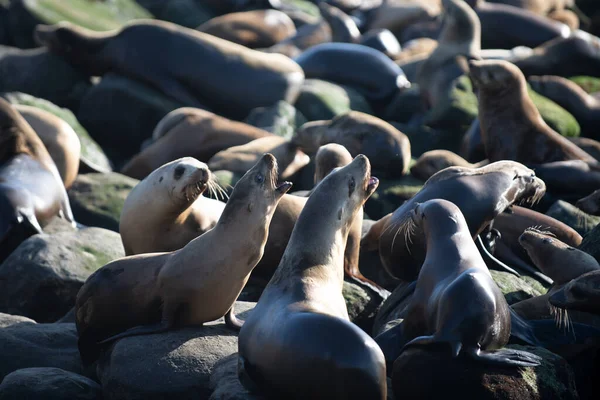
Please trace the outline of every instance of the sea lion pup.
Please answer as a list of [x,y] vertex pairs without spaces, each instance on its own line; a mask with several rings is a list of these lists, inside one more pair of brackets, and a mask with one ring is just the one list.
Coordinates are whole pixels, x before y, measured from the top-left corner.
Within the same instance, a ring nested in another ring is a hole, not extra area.
[[222,193],[222,189],[217,184],[207,165],[191,157],[186,157],[168,163],[157,169],[134,187],[125,201],[120,217],[119,229],[126,255],[172,251],[180,249],[193,239],[211,229],[215,226],[225,207],[225,203],[202,195],[207,188],[216,196]]
[[562,77],[554,76],[532,76],[528,80],[533,90],[555,102],[575,117],[581,128],[581,135],[587,137],[596,139],[600,138],[600,101],[587,93],[579,86],[574,82]]
[[442,4],[444,8],[443,17],[443,28],[438,39],[438,45],[427,60],[423,62],[417,72],[416,81],[421,92],[421,97],[427,109],[432,108],[448,97],[454,81],[464,73],[457,61],[457,57],[462,56],[468,59],[479,58],[481,49],[481,25],[476,13],[468,4],[461,0],[443,0]]
[[411,157],[410,141],[406,135],[387,122],[371,115],[356,111],[352,111],[339,115],[329,121],[313,121],[305,123],[298,129],[291,141],[296,144],[304,151],[309,154],[315,154],[321,145],[335,143],[342,145],[354,156],[362,153],[371,160],[374,171],[383,176],[390,177],[400,177],[407,173]]
[[282,137],[272,135],[257,139],[245,144],[228,148],[217,153],[208,161],[208,165],[212,171],[224,170],[241,173],[245,173],[264,153],[271,153],[276,157],[280,170],[280,178],[285,180],[289,178],[305,166],[310,162],[309,156],[302,152],[296,144]]
[[600,215],[600,188],[591,194],[577,201],[575,205],[581,210],[588,214],[593,215]]
[[500,161],[479,168],[451,167],[434,174],[417,194],[407,201],[393,213],[380,237],[379,246],[380,257],[383,265],[392,276],[405,281],[414,281],[425,258],[425,245],[422,234],[418,233],[408,236],[408,231],[402,230],[413,226],[405,223],[416,203],[438,198],[450,201],[458,206],[462,210],[473,237],[477,237],[497,215],[513,204],[526,202],[535,203],[544,195],[546,187],[543,181],[536,177],[535,172],[518,163],[510,161]]
[[281,197],[292,187],[288,181],[277,186],[277,163],[273,155],[267,154],[238,181],[218,222],[213,229],[191,241],[183,248],[174,252],[145,254],[126,257],[109,263],[90,276],[79,291],[76,301],[76,324],[79,335],[79,350],[84,363],[89,364],[96,360],[103,344],[127,336],[162,332],[181,326],[199,325],[226,315],[226,321],[229,326],[239,327],[240,323],[233,314],[233,304],[247,281],[251,272],[262,256],[267,237],[271,218]]
[[183,107],[170,112],[157,124],[152,136],[152,143],[135,156],[121,169],[121,173],[137,179],[142,179],[165,163],[187,156],[195,158],[203,162],[208,162],[210,158],[220,151],[236,146],[242,145],[262,137],[275,136],[268,132],[250,125],[225,118],[205,110],[189,107]]
[[260,48],[272,46],[292,35],[296,34],[296,28],[291,18],[280,10],[258,10],[230,13],[213,18],[199,26],[196,30],[251,48]]
[[[438,343],[447,344],[455,358],[461,353],[481,362],[515,367],[540,365],[541,357],[522,351],[500,349],[508,343],[511,330],[510,309],[502,293],[495,283],[474,242],[467,222],[458,207],[447,200],[433,199],[420,204],[415,204],[406,223],[419,228],[412,230],[426,237],[426,257],[416,283],[415,291],[405,312],[405,317],[401,325],[402,338],[406,343],[399,353],[412,346],[426,346]],[[396,359],[396,354],[386,354],[386,359]]]
[[331,173],[317,185],[302,211],[280,264],[257,304],[240,331],[238,344],[239,350],[238,374],[242,383],[250,390],[263,392],[276,398],[297,399],[386,399],[386,373],[384,357],[380,349],[366,333],[350,322],[342,293],[344,252],[347,236],[358,211],[378,186],[378,178],[371,177],[369,160],[360,154],[350,164]]
[[502,160],[513,160],[527,165],[548,163],[555,161],[582,160],[591,164],[597,164],[596,160],[591,156],[548,126],[527,93],[525,77],[518,67],[509,62],[501,60],[470,60],[469,65],[471,79],[474,84],[479,102],[479,116],[482,139],[488,159],[492,162]]
[[[67,22],[61,22],[55,25],[37,25],[35,33],[36,40],[55,54],[60,55],[77,68],[91,76],[101,76],[109,72],[114,72],[152,85],[168,96],[188,106],[198,107],[207,106],[225,116],[243,119],[253,108],[272,105],[281,99],[293,104],[297,97],[304,79],[303,69],[291,59],[282,55],[259,52],[214,36],[164,21],[141,19],[129,22],[119,29],[106,32],[95,32]],[[130,48],[137,48],[135,57],[128,56]],[[153,46],[143,46],[150,41]]]
[[0,99],[0,261],[4,260],[22,241],[35,234],[42,233],[42,229],[54,216],[59,215],[75,226],[75,222],[65,188],[57,168],[41,140],[21,115],[5,99]]
[[486,161],[474,164],[470,163],[459,155],[447,150],[432,150],[422,154],[417,160],[410,170],[411,174],[417,178],[425,181],[438,172],[446,168],[454,166],[463,167],[477,168],[486,164]]
[[574,279],[553,293],[549,298],[549,303],[554,306],[562,309],[583,311],[596,314],[600,314],[600,271],[596,270],[582,275]]
[[14,105],[13,107],[20,113],[37,134],[43,143],[55,164],[62,179],[66,189],[70,188],[77,176],[79,169],[81,150],[81,144],[79,138],[71,126],[66,122],[60,118],[50,113],[39,108],[25,105]]

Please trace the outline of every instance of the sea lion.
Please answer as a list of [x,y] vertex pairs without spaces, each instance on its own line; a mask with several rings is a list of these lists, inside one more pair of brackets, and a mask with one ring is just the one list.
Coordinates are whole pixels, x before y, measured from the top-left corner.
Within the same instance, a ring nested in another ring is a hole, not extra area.
[[600,215],[600,188],[591,194],[577,201],[575,205],[581,210],[588,214],[593,215]]
[[255,164],[258,159],[265,153],[271,153],[276,157],[280,170],[280,178],[285,180],[289,178],[305,166],[310,162],[310,157],[300,150],[296,144],[280,136],[271,135],[251,141],[245,144],[228,148],[217,153],[208,160],[208,165],[211,170],[224,170],[241,173],[244,173]]
[[481,49],[481,25],[476,13],[463,0],[442,0],[444,9],[443,16],[443,28],[438,39],[438,45],[428,58],[421,64],[417,71],[416,82],[419,86],[423,102],[427,109],[432,108],[449,97],[454,81],[464,73],[458,64],[457,57],[461,56],[468,59],[479,58]]
[[569,282],[560,289],[554,292],[549,298],[549,302],[554,306],[562,309],[573,310],[577,310],[596,314],[600,314],[600,271],[595,270],[582,275]]
[[570,10],[566,10],[556,10],[551,12],[546,16],[549,18],[560,23],[564,24],[569,27],[573,31],[577,31],[580,27],[580,20],[577,14]]
[[153,133],[153,142],[134,157],[121,169],[121,173],[137,179],[142,179],[156,169],[170,161],[187,156],[206,162],[217,153],[228,148],[245,144],[262,137],[273,136],[271,133],[247,124],[231,120],[201,109],[185,107],[174,110],[166,115],[157,125]]
[[311,24],[304,25],[298,28],[296,34],[282,41],[275,45],[262,50],[265,52],[272,53],[278,53],[293,58],[298,56],[307,49],[322,43],[326,43],[332,41],[332,33],[331,28],[325,20],[321,20]]
[[320,146],[329,143],[336,143],[344,146],[352,155],[365,154],[372,162],[372,167],[377,173],[387,177],[400,177],[407,173],[411,157],[410,142],[406,136],[390,124],[374,116],[356,111],[351,111],[344,114],[340,114],[329,121],[312,121],[304,124],[296,132],[291,140],[308,154],[314,154]]
[[193,239],[211,229],[215,226],[225,207],[225,203],[202,195],[207,189],[218,197],[220,189],[207,165],[191,157],[186,157],[165,164],[153,172],[132,189],[124,203],[119,222],[119,230],[126,255],[160,252],[168,252],[180,249]]
[[410,216],[410,212],[416,203],[438,198],[450,201],[458,206],[462,210],[473,237],[479,235],[497,215],[512,204],[522,202],[536,203],[545,193],[545,183],[536,176],[535,172],[518,163],[510,161],[500,161],[479,168],[451,167],[434,174],[418,193],[396,210],[389,219],[386,227],[381,235],[379,244],[380,258],[386,270],[393,276],[405,281],[415,280],[425,257],[425,245],[420,234],[411,235],[412,243],[408,243],[408,233],[400,230],[409,226],[405,222]]
[[[305,77],[301,68],[286,56],[259,52],[213,36],[164,21],[150,20],[135,20],[124,25],[121,29],[99,33],[65,22],[50,26],[38,25],[35,32],[35,38],[52,52],[62,56],[74,66],[92,76],[101,76],[108,72],[115,72],[144,82],[157,88],[167,95],[189,106],[201,108],[205,104],[225,116],[244,118],[253,108],[270,105],[282,99],[293,104]],[[127,56],[131,48],[136,48],[136,57]]]
[[545,16],[552,10],[563,9],[568,6],[573,6],[574,2],[573,0],[487,0],[491,3],[497,3],[504,4],[528,10],[537,14]]
[[[511,367],[540,365],[541,358],[530,353],[500,348],[507,344],[511,333],[511,319],[509,307],[502,293],[495,283],[473,240],[469,226],[459,207],[447,200],[433,199],[420,204],[415,202],[406,223],[416,228],[408,230],[426,237],[426,257],[418,277],[414,293],[404,314],[404,320],[395,330],[402,331],[399,345],[384,348],[386,359],[393,362],[401,352],[412,346],[428,346],[434,344],[447,344],[454,357],[464,354],[477,361]],[[387,332],[376,338],[381,340]]]
[[441,5],[439,0],[427,1],[410,2],[402,1],[385,1],[378,7],[369,13],[367,25],[369,29],[388,29],[398,37],[405,29],[418,22],[431,20],[441,13]]
[[291,18],[286,14],[277,10],[253,10],[242,12],[230,13],[213,18],[196,28],[196,30],[239,44],[252,49],[272,46],[296,33],[296,28]]
[[425,181],[438,172],[446,168],[453,166],[475,168],[485,165],[485,163],[474,164],[470,163],[458,155],[448,150],[432,150],[422,154],[417,160],[410,170],[411,174],[417,178]]
[[392,32],[386,29],[378,29],[376,30],[371,30],[362,35],[360,44],[373,48],[380,51],[395,61],[399,57],[402,51],[402,48],[396,37],[392,33]]
[[600,142],[596,140],[584,137],[569,137],[568,139],[579,147],[587,153],[594,157],[596,160],[600,161]]
[[540,76],[547,75],[553,75],[565,77],[582,76],[596,76],[600,67],[600,39],[583,31],[577,31],[568,37],[564,38],[560,37],[547,42],[533,50],[533,54],[520,60],[516,60],[515,63],[526,77],[534,75]]
[[469,64],[470,76],[474,84],[479,102],[478,106],[482,140],[484,144],[487,157],[491,162],[502,160],[513,160],[527,165],[548,163],[553,161],[582,160],[591,164],[598,164],[594,158],[549,127],[528,95],[525,77],[518,67],[508,61],[498,60],[471,60]]
[[[358,44],[350,43],[323,43],[310,48],[294,59],[302,68],[307,79],[311,78],[325,80],[352,87],[365,96],[368,101],[385,103],[396,93],[410,87],[410,83],[399,66],[378,50]],[[352,64],[352,68],[346,67]]]
[[573,115],[581,127],[581,135],[589,138],[600,139],[600,101],[588,94],[579,86],[574,82],[562,77],[554,76],[531,76],[528,80],[533,90],[555,102],[560,106]]
[[530,167],[536,171],[536,173],[546,184],[548,191],[560,196],[563,199],[574,202],[600,188],[600,170],[595,166],[581,160],[572,160],[538,164],[532,164]]
[[291,183],[287,182],[277,185],[277,163],[273,155],[267,154],[238,181],[218,222],[213,229],[191,241],[183,248],[173,252],[144,254],[122,258],[109,263],[92,274],[80,289],[76,301],[76,324],[79,337],[78,344],[83,363],[89,364],[98,358],[102,345],[119,338],[132,335],[156,333],[168,330],[178,326],[199,325],[225,315],[229,326],[239,326],[239,322],[233,314],[232,306],[247,281],[252,270],[261,258],[268,234],[270,220],[280,198],[291,188]]
[[437,40],[429,38],[419,38],[410,41],[403,44],[402,49],[399,55],[394,58],[397,64],[399,64],[402,68],[402,65],[416,59],[426,59],[437,48],[438,44]]
[[338,8],[324,2],[322,2],[318,5],[322,18],[325,19],[331,28],[332,38],[331,42],[344,43],[358,43],[361,37],[361,33],[354,20],[343,11]]
[[61,216],[74,226],[75,223],[66,191],[58,170],[43,143],[23,117],[4,99],[0,99],[0,262],[10,255],[15,248],[23,241],[34,234],[42,233],[42,229],[54,216]]
[[57,168],[66,189],[70,188],[77,176],[79,169],[81,150],[81,144],[79,138],[71,126],[66,122],[60,118],[48,112],[38,108],[26,105],[14,105],[14,107],[24,118],[37,134],[43,143]]
[[278,269],[240,331],[238,343],[239,353],[238,374],[243,385],[252,390],[257,390],[275,398],[298,399],[386,399],[387,392],[385,362],[382,352],[368,335],[350,322],[342,293],[344,249],[347,236],[359,209],[379,185],[377,178],[371,177],[369,162],[365,156],[359,155],[348,165],[332,172],[315,188],[299,218]]

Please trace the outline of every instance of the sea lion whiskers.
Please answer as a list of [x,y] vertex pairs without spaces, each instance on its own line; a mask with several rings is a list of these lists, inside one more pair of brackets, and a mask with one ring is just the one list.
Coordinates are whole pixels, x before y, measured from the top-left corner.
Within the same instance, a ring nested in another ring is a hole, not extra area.
[[539,226],[533,226],[526,229],[525,232],[533,232],[557,238],[557,236],[552,232],[548,230],[542,230],[544,229],[541,225]]
[[551,315],[553,315],[555,321],[558,328],[563,328],[567,332],[571,331],[575,339],[575,333],[572,327],[572,322],[569,316],[567,309],[563,309],[555,306],[548,302],[549,307]]

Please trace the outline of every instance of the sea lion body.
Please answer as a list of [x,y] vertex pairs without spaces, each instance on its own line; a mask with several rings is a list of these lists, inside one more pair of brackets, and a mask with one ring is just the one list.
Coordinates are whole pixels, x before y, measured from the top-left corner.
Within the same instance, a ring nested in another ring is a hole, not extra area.
[[347,235],[358,210],[377,187],[377,179],[371,178],[368,158],[358,155],[352,163],[331,173],[315,188],[299,218],[278,269],[240,332],[238,373],[245,386],[265,393],[291,399],[385,399],[387,391],[383,354],[370,337],[349,321],[345,303],[341,294],[343,282],[343,254]]
[[450,201],[461,209],[474,238],[502,211],[516,202],[523,201],[535,202],[545,194],[545,183],[538,178],[533,171],[516,162],[501,161],[478,168],[451,167],[434,174],[417,194],[407,201],[392,214],[380,238],[379,247],[381,261],[388,272],[393,276],[402,280],[411,281],[417,279],[419,269],[425,257],[425,244],[418,233],[412,236],[412,242],[408,242],[407,232],[400,230],[404,227],[408,227],[405,223],[416,203],[438,198]]
[[446,168],[454,166],[475,168],[479,166],[471,163],[470,163],[458,155],[448,150],[432,150],[422,154],[411,168],[410,173],[417,178],[425,181],[438,172]]
[[225,118],[204,110],[188,107],[183,107],[175,110],[166,115],[157,125],[153,133],[153,143],[144,149],[124,166],[121,171],[124,174],[138,179],[142,179],[162,165],[182,157],[192,157],[206,163],[217,153],[228,148],[245,144],[262,137],[275,136],[268,132],[250,125]]
[[[168,253],[155,253],[127,257],[111,262],[91,275],[79,291],[76,302],[76,324],[79,335],[79,348],[83,363],[88,364],[96,359],[105,343],[127,336],[162,332],[178,326],[199,325],[227,314],[229,319],[234,320],[232,306],[248,279],[251,272],[262,256],[272,215],[281,196],[292,186],[289,182],[276,186],[277,166],[275,158],[267,153],[259,162],[239,180],[216,226],[203,235],[191,241],[182,249]],[[128,291],[131,295],[121,299],[111,288]],[[116,308],[120,309],[120,317],[114,320],[110,315]],[[130,268],[137,268],[137,273],[129,273]],[[223,251],[218,250],[224,243],[228,244]],[[138,297],[134,295],[139,291],[144,293]],[[141,319],[147,322],[139,327]]]
[[576,206],[583,211],[588,214],[593,215],[600,215],[600,188],[591,194],[577,201]]
[[[125,25],[122,29],[101,33],[96,33],[66,22],[51,26],[37,25],[35,37],[52,52],[62,56],[75,66],[93,76],[101,76],[108,72],[115,72],[142,81],[160,89],[165,94],[190,106],[201,107],[206,105],[227,116],[242,118],[253,108],[270,105],[281,99],[291,103],[295,101],[304,78],[302,69],[290,59],[281,55],[262,53],[222,39],[164,21],[146,20],[136,20]],[[126,50],[136,48],[135,55]]]
[[41,140],[20,114],[6,100],[0,99],[0,259],[5,258],[24,240],[31,235],[42,232],[42,227],[46,225],[53,216],[60,215],[73,225],[74,220],[65,188],[57,168]]
[[542,164],[556,161],[581,160],[594,164],[598,161],[555,131],[546,124],[527,93],[525,77],[518,67],[509,62],[501,60],[490,60],[478,61],[472,60],[469,64],[471,78],[475,85],[479,102],[479,116],[482,139],[488,159],[492,162],[502,160],[513,160],[527,165]]
[[569,310],[575,310],[592,313],[600,315],[600,271],[591,271],[576,278],[565,285],[560,289],[556,291],[549,297],[549,301],[553,306]]
[[190,157],[186,157],[166,164],[156,170],[135,186],[126,199],[121,213],[119,228],[126,255],[160,252],[168,252],[180,249],[193,239],[211,229],[215,226],[225,207],[225,203],[213,199],[207,198],[202,195],[206,189],[215,190],[215,184],[210,171],[206,165]]
[[427,255],[418,277],[414,293],[407,308],[402,327],[402,332],[405,340],[410,340],[403,349],[413,346],[426,346],[436,343],[447,344],[455,358],[462,352],[479,361],[514,367],[539,365],[540,358],[525,352],[511,352],[506,350],[495,353],[489,352],[501,348],[508,343],[511,329],[511,320],[509,307],[502,293],[495,283],[473,240],[466,220],[457,206],[447,200],[435,199],[415,206],[411,214],[411,223],[423,227],[418,230],[426,235]]

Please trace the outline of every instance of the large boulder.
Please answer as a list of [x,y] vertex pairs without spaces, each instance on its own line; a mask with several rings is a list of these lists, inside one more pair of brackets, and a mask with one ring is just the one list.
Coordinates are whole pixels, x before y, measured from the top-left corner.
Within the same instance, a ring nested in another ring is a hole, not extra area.
[[68,192],[70,202],[76,220],[84,225],[100,227],[118,232],[120,215],[125,201],[128,195],[133,188],[139,181],[118,173],[90,173],[92,174],[79,175]]
[[292,105],[284,101],[279,101],[270,107],[261,107],[253,109],[247,117],[245,121],[246,123],[262,129],[287,139],[291,139],[295,131],[308,120]]
[[0,382],[7,375],[20,369],[36,367],[51,367],[58,368],[78,374],[90,376],[90,371],[85,371],[82,365],[77,344],[78,339],[75,324],[69,323],[38,324],[30,322],[18,322],[7,327],[0,329]]
[[[153,400],[158,399],[207,399],[211,393],[209,382],[214,365],[221,359],[237,352],[237,334],[225,326],[222,318],[217,321],[206,324],[202,327],[180,329],[165,333],[125,338],[117,341],[113,347],[101,357],[98,363],[98,376],[102,385],[105,399]],[[244,320],[246,313],[254,307],[255,303],[236,302],[235,311]]]
[[125,256],[120,236],[115,232],[98,228],[85,228],[76,231],[34,235],[22,243],[0,266],[0,311],[26,316],[40,322],[54,322],[65,314],[75,303],[77,293],[89,275],[102,266],[114,259]]
[[102,400],[102,393],[100,385],[94,381],[86,377],[67,371],[57,368],[47,368],[29,368],[17,370],[6,376],[0,385],[0,400],[13,400],[32,399],[55,400]]
[[538,282],[531,278],[523,276],[519,277],[513,274],[503,271],[490,270],[492,277],[504,295],[506,300],[509,305],[534,297],[540,296],[546,293],[547,289]]
[[210,377],[210,388],[214,391],[208,400],[264,400],[264,397],[257,395],[251,393],[243,387],[238,377],[237,371],[238,359],[238,354],[237,352],[218,361],[215,365],[212,373]]

